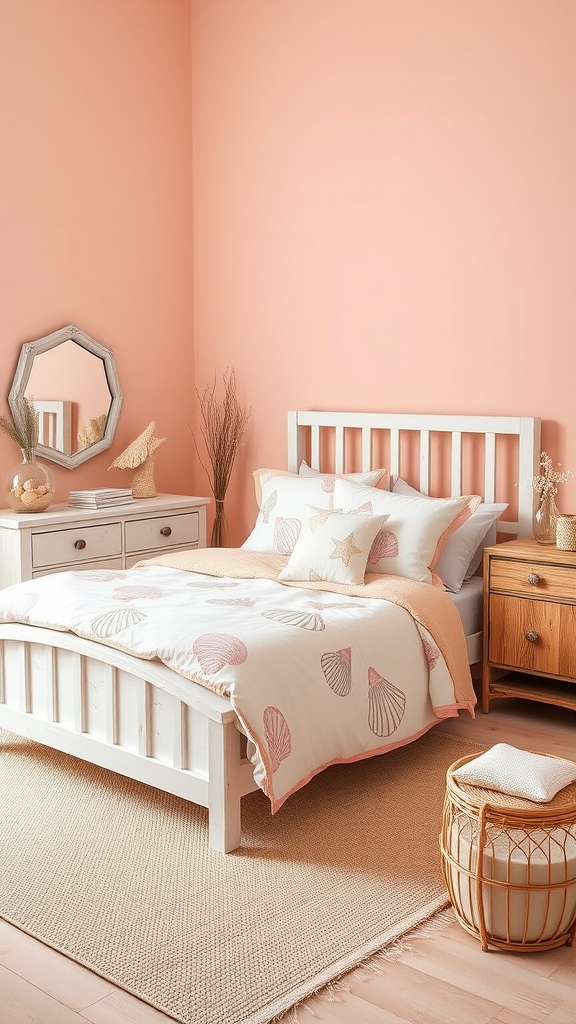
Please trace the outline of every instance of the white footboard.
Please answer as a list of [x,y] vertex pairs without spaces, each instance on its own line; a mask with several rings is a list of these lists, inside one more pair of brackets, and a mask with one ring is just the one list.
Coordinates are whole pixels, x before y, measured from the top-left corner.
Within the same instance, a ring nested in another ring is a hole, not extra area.
[[0,726],[11,731],[209,808],[209,846],[224,853],[240,846],[240,800],[243,795],[256,789],[250,761],[241,755],[241,737],[231,703],[155,662],[148,662],[73,635],[16,623],[0,624]]

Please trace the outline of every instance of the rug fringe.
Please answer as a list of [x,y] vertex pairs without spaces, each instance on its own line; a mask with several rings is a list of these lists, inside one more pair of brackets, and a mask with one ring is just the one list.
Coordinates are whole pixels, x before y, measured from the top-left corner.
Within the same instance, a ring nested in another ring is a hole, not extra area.
[[359,981],[367,980],[367,975],[383,973],[379,962],[397,962],[404,953],[416,953],[410,942],[415,939],[430,939],[446,928],[456,919],[451,904],[435,912],[404,935],[394,940],[371,955],[368,959],[345,971],[341,977],[334,979],[311,993],[301,1001],[272,1019],[269,1024],[276,1024],[281,1021],[285,1024],[305,1024],[301,1015],[304,1010],[311,1018],[318,1018],[318,1014],[305,1002],[313,996],[317,996],[329,1002],[342,1002],[341,995],[351,993],[351,987],[346,979],[352,975]]

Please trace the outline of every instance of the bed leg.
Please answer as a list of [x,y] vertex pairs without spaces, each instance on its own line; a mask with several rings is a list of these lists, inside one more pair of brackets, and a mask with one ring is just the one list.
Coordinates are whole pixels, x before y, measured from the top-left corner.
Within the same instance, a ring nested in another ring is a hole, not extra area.
[[233,722],[218,723],[209,721],[209,847],[223,853],[227,853],[239,847],[241,835],[240,794],[240,734]]

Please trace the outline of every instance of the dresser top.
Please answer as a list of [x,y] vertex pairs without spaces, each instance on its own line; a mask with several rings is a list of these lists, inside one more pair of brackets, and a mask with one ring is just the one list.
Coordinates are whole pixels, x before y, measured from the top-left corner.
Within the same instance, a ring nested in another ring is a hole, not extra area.
[[211,499],[207,497],[169,494],[157,494],[154,498],[134,499],[123,504],[94,509],[78,508],[70,508],[67,503],[55,504],[43,512],[29,513],[18,513],[8,508],[0,509],[0,528],[17,530],[66,524],[105,519],[141,517],[147,514],[170,512],[189,509],[193,506],[204,506],[210,504]]

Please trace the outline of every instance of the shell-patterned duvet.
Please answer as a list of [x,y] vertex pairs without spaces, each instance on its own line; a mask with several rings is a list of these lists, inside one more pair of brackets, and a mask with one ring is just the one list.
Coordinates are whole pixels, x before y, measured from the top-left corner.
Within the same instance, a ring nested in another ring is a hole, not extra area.
[[475,702],[460,619],[451,599],[431,586],[388,576],[371,576],[362,588],[323,583],[285,584],[276,581],[286,559],[235,549],[209,549],[153,559],[129,570],[101,570],[58,573],[0,590],[0,619],[68,631],[146,659],[157,659],[181,675],[229,698],[251,744],[255,780],[268,796],[273,810],[328,764],[363,758],[410,742],[442,718],[456,715],[461,707],[473,712]]

